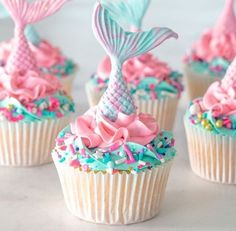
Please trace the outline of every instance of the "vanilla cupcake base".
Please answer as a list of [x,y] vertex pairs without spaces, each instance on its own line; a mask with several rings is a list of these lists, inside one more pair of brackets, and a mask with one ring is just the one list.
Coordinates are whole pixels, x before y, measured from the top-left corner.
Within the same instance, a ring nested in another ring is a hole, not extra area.
[[70,95],[72,94],[73,84],[76,77],[78,73],[78,70],[76,69],[73,74],[67,76],[62,78],[60,78],[60,81],[64,90]]
[[76,168],[65,166],[55,161],[61,184],[66,204],[70,212],[75,216],[83,220],[95,223],[118,225],[136,223],[151,219],[157,215],[159,211],[165,190],[172,162],[172,161],[166,162],[163,166],[159,166],[151,170],[147,170],[136,175],[124,173],[121,174],[117,173],[113,175],[107,173],[103,174],[104,173],[83,172]]
[[45,164],[52,162],[51,151],[55,144],[55,140],[58,134],[70,121],[71,116],[68,116],[60,119],[50,120],[45,120],[41,122],[31,122],[27,123],[21,122],[12,122],[4,121],[0,122],[0,165],[2,166],[23,167],[40,165]]
[[236,137],[225,136],[213,133],[198,127],[192,124],[186,117],[184,121],[186,132],[188,144],[189,155],[191,167],[194,173],[203,178],[210,181],[227,184],[236,184]]
[[206,92],[209,87],[212,83],[221,79],[222,78],[220,78],[216,76],[212,76],[208,74],[199,74],[193,71],[190,66],[185,64],[183,68],[187,87],[187,92],[190,100],[192,100],[203,96]]
[[99,102],[104,92],[103,91],[99,91],[88,82],[85,86],[85,88],[88,100],[89,106],[92,107],[96,106]]

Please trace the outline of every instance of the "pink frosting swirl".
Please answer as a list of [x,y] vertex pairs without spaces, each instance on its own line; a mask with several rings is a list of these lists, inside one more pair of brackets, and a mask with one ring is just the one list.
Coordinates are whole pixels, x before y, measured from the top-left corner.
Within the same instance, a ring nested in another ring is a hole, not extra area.
[[124,142],[134,142],[143,145],[150,143],[158,134],[159,128],[155,120],[151,115],[145,114],[140,114],[138,115],[134,114],[128,116],[120,112],[116,121],[112,122],[106,118],[102,115],[98,115],[97,108],[93,108],[88,111],[82,116],[78,117],[74,123],[71,123],[71,129],[72,133],[82,138],[85,145],[89,148],[101,147],[99,148],[109,147],[116,144],[120,145]]
[[236,64],[232,63],[230,68],[229,68],[225,77],[222,81],[218,81],[213,83],[208,89],[203,98],[203,109],[205,110],[209,110],[213,113],[211,114],[215,117],[224,116],[235,114],[236,114],[236,85],[235,76],[234,65]]
[[[124,63],[123,68],[123,75],[127,82],[129,83],[135,81],[139,81],[145,78],[146,77],[154,77],[158,78],[163,79],[168,76],[171,72],[170,68],[166,63],[162,62],[155,57],[155,56],[150,53],[147,53],[129,60]],[[104,80],[108,78],[110,74],[111,69],[111,65],[110,61],[108,57],[106,57],[99,65],[97,70],[97,74],[100,78]]]
[[65,60],[65,58],[62,54],[59,48],[55,47],[47,41],[45,40],[41,40],[40,44],[37,46],[36,46],[31,43],[30,42],[30,47],[36,58],[38,66],[42,67],[49,68],[55,65],[59,64],[63,64]]
[[9,74],[6,72],[4,68],[0,68],[0,101],[8,97],[13,97],[17,99],[23,103],[27,103],[31,102],[36,99],[47,96],[52,95],[61,88],[60,82],[56,77],[49,75],[45,75],[41,76],[39,73],[33,71],[29,71],[23,74],[18,72],[13,73]]
[[[45,40],[41,40],[40,45],[36,46],[31,43],[29,43],[31,49],[36,59],[37,63],[39,67],[49,68],[53,66],[58,64],[62,64],[62,66],[65,61],[65,57],[62,54],[59,48],[55,47],[47,41]],[[10,54],[12,50],[13,40],[11,40],[7,42],[2,42],[0,45],[0,60],[2,60],[3,64],[7,64],[6,63]]]
[[212,61],[214,58],[221,57],[227,60],[232,61],[234,58],[236,54],[236,34],[234,33],[229,33],[215,34],[215,32],[212,28],[204,33],[199,41],[195,44],[194,44],[192,52],[194,56],[198,57],[199,58],[208,62]]

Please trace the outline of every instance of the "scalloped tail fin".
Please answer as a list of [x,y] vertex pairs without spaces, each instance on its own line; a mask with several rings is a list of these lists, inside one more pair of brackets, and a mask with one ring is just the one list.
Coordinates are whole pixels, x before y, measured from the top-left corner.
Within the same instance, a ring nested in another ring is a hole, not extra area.
[[108,11],[99,4],[98,4],[95,10],[94,16],[93,27],[94,32],[97,38],[103,47],[110,56],[115,57],[122,63],[126,60],[142,54],[147,52],[153,49],[159,45],[167,39],[172,37],[176,38],[179,36],[169,28],[154,28],[148,31],[144,32],[138,32],[134,33],[130,32],[125,32],[110,16]]
[[18,71],[23,72],[28,70],[32,70],[36,71],[38,70],[35,59],[30,49],[27,41],[24,34],[24,30],[26,25],[39,21],[53,14],[63,6],[68,0],[37,0],[32,3],[28,3],[27,0],[2,0],[2,2],[5,7],[9,12],[15,23],[15,32],[14,47],[12,52],[9,58],[6,68],[8,72],[13,72]]
[[99,4],[97,4],[94,12],[93,25],[93,29],[95,35],[110,57],[112,65],[112,71],[110,77],[108,88],[99,102],[98,109],[102,114],[112,121],[116,121],[119,112],[130,115],[136,112],[134,101],[126,84],[122,75],[122,66],[123,62],[130,58],[143,54],[151,50],[160,44],[168,38],[173,37],[177,37],[177,34],[168,28],[155,28],[146,32],[138,32],[134,33],[130,32],[125,32],[110,16],[108,11]]
[[142,26],[142,22],[150,3],[150,0],[112,0],[114,1],[106,0],[101,0],[101,3],[104,8],[108,10],[112,18],[118,22],[130,28],[130,30],[135,32],[140,30]]
[[214,29],[214,33],[217,35],[221,35],[223,33],[227,32],[231,33],[235,33],[236,35],[236,18],[234,9],[234,5],[235,1],[233,0],[226,0],[225,6],[221,15]]

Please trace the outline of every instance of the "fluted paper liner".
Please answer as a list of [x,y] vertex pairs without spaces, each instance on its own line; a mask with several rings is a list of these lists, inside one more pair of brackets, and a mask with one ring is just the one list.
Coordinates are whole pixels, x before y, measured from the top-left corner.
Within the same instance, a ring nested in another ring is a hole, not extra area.
[[190,100],[197,99],[195,98],[201,97],[204,95],[209,87],[213,82],[223,79],[217,76],[213,76],[206,73],[197,73],[192,70],[189,66],[190,65],[184,65],[183,70],[184,68],[184,75],[187,87],[187,93],[189,97]]
[[78,70],[74,70],[76,71],[70,75],[69,75],[65,77],[59,78],[60,81],[62,85],[63,89],[64,90],[70,95],[72,94],[73,84],[74,81],[78,73]]
[[169,130],[169,131],[173,130],[174,125],[176,116],[179,99],[177,98],[168,97],[163,99],[155,100],[136,100],[135,102],[138,109],[138,112],[147,113],[151,114],[156,120],[158,124],[162,130]]
[[204,179],[220,183],[231,184],[236,184],[236,138],[228,136],[219,135],[200,128],[194,125],[186,118],[184,120],[186,132],[188,144],[190,162],[192,169],[196,174]]
[[[168,130],[170,131],[173,130],[179,101],[179,98],[175,97],[167,97],[162,99],[156,100],[139,100],[135,99],[135,103],[137,107],[138,112],[147,113],[151,114],[156,120],[161,129]],[[86,91],[90,107],[91,106],[92,107],[97,105],[103,93],[102,91],[95,91],[97,90],[90,85],[92,84],[87,83],[86,86]]]
[[90,172],[90,173],[83,172],[78,169],[60,164],[55,161],[61,183],[66,204],[70,212],[75,216],[81,219],[92,222],[97,223],[118,225],[136,223],[150,219],[157,215],[159,211],[165,190],[172,162],[170,161],[161,166],[140,173],[135,175],[124,173],[121,174],[117,173],[113,175],[106,173],[106,174]]
[[0,165],[4,166],[23,167],[40,165],[52,162],[51,151],[55,144],[55,140],[58,134],[70,121],[71,116],[67,116],[61,119],[51,120],[47,120],[40,122],[31,122],[27,123],[19,122],[8,122],[6,121],[0,122]]

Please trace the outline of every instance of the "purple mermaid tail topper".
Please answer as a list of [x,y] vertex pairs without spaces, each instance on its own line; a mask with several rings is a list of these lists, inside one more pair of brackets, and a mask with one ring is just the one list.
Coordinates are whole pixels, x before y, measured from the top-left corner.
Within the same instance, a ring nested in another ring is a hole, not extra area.
[[122,75],[122,64],[129,59],[147,52],[155,48],[167,39],[172,37],[177,38],[177,34],[168,28],[154,28],[145,32],[138,32],[134,33],[125,31],[119,26],[117,22],[110,17],[109,11],[102,7],[102,6],[99,2],[95,7],[93,21],[93,30],[96,37],[111,59],[112,69],[108,86],[108,88],[102,97],[98,105],[98,111],[104,115],[104,116],[112,121],[116,121],[119,112],[129,115],[136,113],[136,108],[132,97]]

